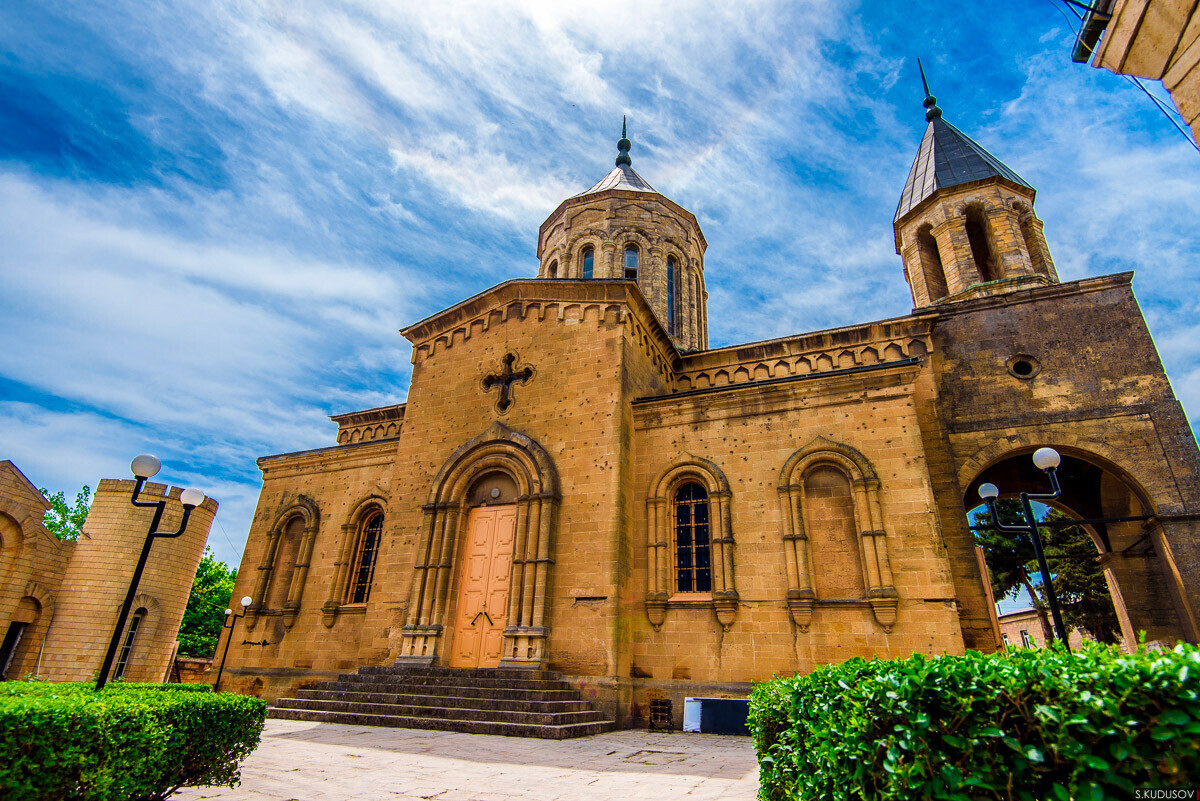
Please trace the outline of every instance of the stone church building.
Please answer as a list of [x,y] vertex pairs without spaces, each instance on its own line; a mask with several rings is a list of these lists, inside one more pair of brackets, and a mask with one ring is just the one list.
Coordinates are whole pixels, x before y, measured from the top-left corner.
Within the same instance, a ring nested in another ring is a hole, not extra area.
[[964,513],[978,504],[977,485],[993,481],[1005,495],[1049,486],[1029,458],[1035,447],[1053,446],[1063,453],[1061,509],[1080,520],[1117,519],[1088,525],[1108,577],[1126,641],[1200,639],[1200,454],[1131,290],[1131,272],[1061,283],[1036,213],[1035,188],[942,117],[930,96],[925,131],[897,208],[893,231],[915,309],[901,317],[716,349],[709,346],[704,234],[694,214],[660,193],[632,168],[629,139],[621,136],[615,168],[593,187],[561,202],[537,231],[538,276],[516,277],[401,330],[412,345],[412,380],[406,403],[335,416],[336,445],[259,459],[264,484],[233,596],[254,598],[229,652],[224,686],[277,699],[371,666],[550,670],[620,726],[643,722],[652,699],[672,699],[677,720],[686,696],[744,696],[751,682],[856,657],[993,651],[1000,642],[983,568]]

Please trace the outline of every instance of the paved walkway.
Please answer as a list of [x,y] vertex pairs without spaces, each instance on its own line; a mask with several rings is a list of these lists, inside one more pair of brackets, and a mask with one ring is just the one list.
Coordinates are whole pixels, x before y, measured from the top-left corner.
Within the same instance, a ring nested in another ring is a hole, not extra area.
[[188,801],[211,799],[255,801],[600,801],[675,801],[755,801],[758,771],[750,738],[711,735],[622,731],[590,737],[557,741],[268,719],[261,746],[244,762],[240,787],[187,789],[172,797]]

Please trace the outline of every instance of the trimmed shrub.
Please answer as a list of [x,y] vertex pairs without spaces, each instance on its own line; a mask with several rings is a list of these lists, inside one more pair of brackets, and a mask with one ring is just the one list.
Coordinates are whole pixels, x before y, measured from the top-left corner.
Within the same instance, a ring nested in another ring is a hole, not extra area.
[[0,797],[13,801],[161,799],[183,786],[218,785],[233,787],[239,782],[239,762],[257,747],[265,719],[266,704],[260,699],[228,693],[210,693],[207,685],[136,685],[113,683],[97,694],[90,684],[0,682]]
[[759,759],[763,801],[794,799],[1024,799],[1080,799],[1131,798],[1136,788],[1195,787],[1200,779],[1200,649],[1182,644],[1171,651],[1124,653],[1090,643],[1072,655],[1058,648],[936,657],[918,655],[902,660],[851,660],[841,665],[822,667],[805,676],[778,679],[756,686],[751,696],[749,721]]

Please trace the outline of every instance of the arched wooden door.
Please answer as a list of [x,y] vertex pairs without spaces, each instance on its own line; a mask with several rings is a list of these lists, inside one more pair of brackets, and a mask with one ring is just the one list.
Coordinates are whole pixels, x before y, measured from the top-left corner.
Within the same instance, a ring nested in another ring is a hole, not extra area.
[[465,541],[458,576],[458,597],[449,665],[453,667],[498,667],[503,652],[503,634],[506,624],[508,600],[517,512],[516,505],[471,508],[468,516]]

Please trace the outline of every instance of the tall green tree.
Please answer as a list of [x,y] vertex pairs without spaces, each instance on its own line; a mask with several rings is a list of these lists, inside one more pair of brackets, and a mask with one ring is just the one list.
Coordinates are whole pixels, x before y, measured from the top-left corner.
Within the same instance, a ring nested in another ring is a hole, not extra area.
[[73,541],[78,539],[89,511],[91,499],[90,487],[85,484],[77,494],[73,505],[68,504],[63,491],[51,494],[45,487],[39,490],[49,503],[51,508],[47,510],[43,518],[43,525],[60,540]]
[[[1044,640],[1049,643],[1053,638],[1052,629],[1047,611],[1048,606],[1040,593],[1035,591],[1031,574],[1038,569],[1035,561],[1031,542],[1027,534],[988,528],[974,531],[976,541],[983,549],[994,596],[999,599],[1017,595],[1023,590],[1027,595],[1033,608],[1037,612],[1043,631]],[[1014,499],[1001,499],[996,502],[997,511],[1004,525],[1024,525],[1024,517],[1020,502]],[[974,515],[974,525],[979,526],[991,526],[993,517],[985,508]]]
[[224,614],[233,592],[236,570],[217,560],[210,549],[206,548],[197,570],[178,636],[180,656],[199,658],[211,658],[214,654],[224,619]]
[[[1053,584],[1066,626],[1086,631],[1099,642],[1116,643],[1121,630],[1103,568],[1096,558],[1098,552],[1091,538],[1083,528],[1073,525],[1060,527],[1039,527],[1043,537],[1045,552],[1053,573]],[[1070,517],[1050,508],[1043,521],[1068,521]]]
[[[1097,558],[1099,552],[1085,530],[1078,526],[1038,526],[1052,576],[1052,582],[1067,630],[1076,628],[1085,631],[1099,642],[1116,643],[1119,633],[1119,625],[1103,569]],[[975,531],[976,541],[984,551],[994,595],[998,598],[1014,595],[1023,590],[1038,613],[1046,640],[1053,640],[1046,593],[1029,536],[1019,532],[1010,533],[991,529]],[[1019,526],[1024,523],[1020,502],[1014,499],[1003,499],[996,503],[1002,523]],[[1054,509],[1047,509],[1039,523],[1068,521],[1070,517]],[[991,525],[991,516],[985,510],[974,513],[975,526]]]

